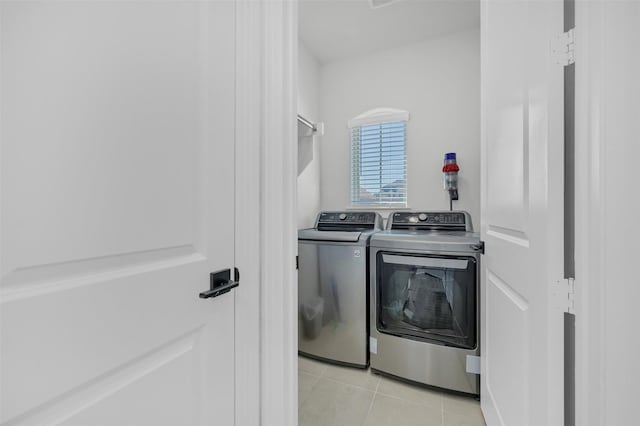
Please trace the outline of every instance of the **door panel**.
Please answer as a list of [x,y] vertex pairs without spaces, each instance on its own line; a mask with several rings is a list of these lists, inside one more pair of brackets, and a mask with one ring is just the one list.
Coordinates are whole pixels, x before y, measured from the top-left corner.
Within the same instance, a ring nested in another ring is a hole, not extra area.
[[484,356],[486,363],[485,384],[488,392],[486,396],[497,402],[510,401],[510,403],[500,407],[500,417],[503,424],[527,424],[528,413],[527,388],[527,371],[529,367],[528,344],[527,340],[528,332],[528,304],[520,295],[516,294],[510,286],[492,273],[488,272],[486,283],[486,333],[484,337]]
[[562,2],[507,2],[487,0],[482,3],[481,13],[482,37],[483,130],[482,147],[483,175],[482,193],[483,197],[482,236],[486,243],[486,254],[483,259],[482,314],[482,365],[481,388],[482,408],[488,425],[556,425],[562,422],[563,373],[562,332],[562,310],[559,305],[563,239],[563,189],[562,170],[563,146],[562,109],[563,99],[562,66],[555,63],[551,49],[552,42],[562,31]]
[[234,293],[202,301],[197,294],[208,288],[210,271],[234,267],[234,5],[230,2],[138,2],[2,3],[0,7],[1,76],[0,85],[1,114],[0,263],[1,382],[0,423],[17,424],[201,424],[234,424]]
[[[20,180],[7,180],[3,186],[5,231],[5,240],[10,244],[3,253],[5,272],[21,268],[185,246],[192,242],[194,229],[196,169],[192,168],[201,136],[198,125],[199,105],[197,86],[200,64],[197,8],[168,6],[140,7],[104,3],[67,5],[30,3],[23,5],[3,5],[3,112],[5,172],[7,177],[20,175]],[[147,20],[143,31],[138,27]],[[115,223],[119,232],[112,232]]]
[[526,94],[522,87],[526,77],[524,58],[526,54],[524,48],[515,48],[514,38],[520,38],[523,19],[526,23],[526,7],[517,2],[502,2],[498,7],[488,2],[487,7],[491,6],[491,13],[486,24],[491,30],[492,34],[510,34],[509,37],[491,37],[491,48],[485,51],[485,64],[488,68],[483,76],[487,89],[485,98],[487,110],[494,113],[485,115],[485,124],[491,131],[492,137],[486,139],[488,153],[500,153],[501,158],[500,163],[486,169],[487,177],[487,184],[491,191],[487,192],[487,212],[493,218],[490,230],[497,234],[526,239],[526,219],[525,188],[527,145],[525,100]]

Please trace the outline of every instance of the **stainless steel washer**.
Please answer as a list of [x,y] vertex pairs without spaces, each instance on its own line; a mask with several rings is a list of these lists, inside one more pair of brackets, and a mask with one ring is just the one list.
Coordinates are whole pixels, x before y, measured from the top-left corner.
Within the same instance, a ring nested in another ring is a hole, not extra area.
[[479,394],[479,273],[480,255],[483,249],[478,234],[473,233],[469,214],[465,212],[395,212],[390,214],[386,230],[375,234],[370,243],[371,286],[370,305],[371,369],[410,381],[470,394]]
[[299,270],[298,275],[299,322],[299,354],[344,365],[365,368],[369,365],[368,335],[368,276],[368,248],[371,235],[382,229],[382,218],[377,212],[322,212],[318,215],[315,227],[298,231]]

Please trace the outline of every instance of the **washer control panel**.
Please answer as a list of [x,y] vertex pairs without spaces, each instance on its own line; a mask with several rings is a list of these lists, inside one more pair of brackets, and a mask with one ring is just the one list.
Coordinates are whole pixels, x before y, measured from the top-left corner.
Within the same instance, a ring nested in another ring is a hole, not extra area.
[[376,213],[372,212],[321,212],[318,218],[318,223],[340,223],[363,224],[374,224],[376,221]]
[[338,230],[351,231],[361,231],[371,229],[382,229],[382,217],[375,212],[351,211],[339,212],[322,212],[318,215],[316,223],[316,229],[321,230],[334,231]]

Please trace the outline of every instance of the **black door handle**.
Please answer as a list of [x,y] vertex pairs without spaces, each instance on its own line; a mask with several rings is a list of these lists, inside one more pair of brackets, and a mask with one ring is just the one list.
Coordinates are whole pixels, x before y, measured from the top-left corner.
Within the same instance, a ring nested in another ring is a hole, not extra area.
[[239,286],[239,272],[237,268],[234,268],[234,280],[231,280],[231,273],[230,269],[223,270],[211,273],[210,276],[210,289],[206,291],[199,293],[199,297],[205,299],[219,296],[228,292],[232,289]]

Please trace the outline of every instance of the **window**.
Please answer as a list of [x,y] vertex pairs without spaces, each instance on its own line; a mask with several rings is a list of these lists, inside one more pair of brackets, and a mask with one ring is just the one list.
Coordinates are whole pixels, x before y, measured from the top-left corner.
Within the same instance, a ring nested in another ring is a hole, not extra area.
[[351,143],[351,205],[356,206],[374,206],[407,207],[406,157],[406,123],[408,119],[408,113],[396,110],[382,110],[378,109],[364,114],[354,119],[349,122]]

